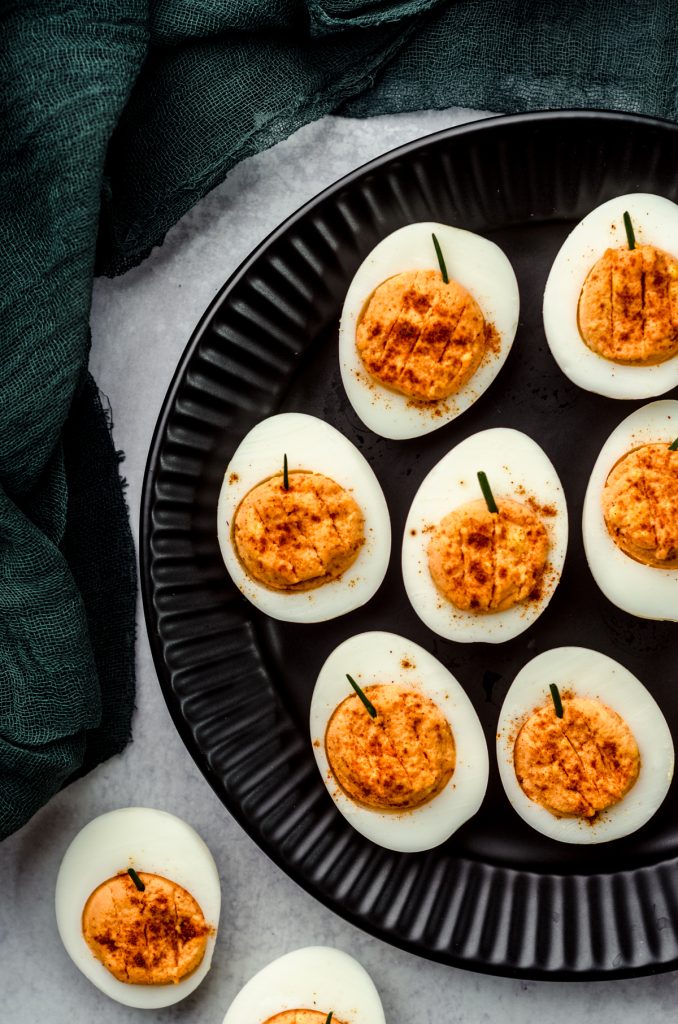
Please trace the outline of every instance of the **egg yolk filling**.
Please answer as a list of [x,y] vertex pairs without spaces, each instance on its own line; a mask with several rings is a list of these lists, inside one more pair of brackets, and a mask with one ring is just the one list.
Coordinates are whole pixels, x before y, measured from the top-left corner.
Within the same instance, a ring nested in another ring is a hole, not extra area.
[[490,513],[485,502],[480,500],[464,505],[447,515],[432,533],[427,552],[429,569],[434,583],[443,596],[459,609],[478,613],[504,611],[521,602],[540,599],[549,546],[547,532],[538,514],[526,505],[510,500],[498,501],[498,513]]
[[253,578],[271,589],[286,591],[300,591],[313,589],[339,577],[353,564],[364,542],[364,517],[355,499],[342,487],[331,479],[320,474],[295,471],[288,474],[288,489],[284,488],[283,475],[272,477],[253,488],[241,502],[234,517],[233,540],[237,554],[247,573]]
[[211,927],[206,923],[200,907],[191,894],[180,885],[161,876],[139,871],[139,877],[146,888],[140,892],[126,872],[104,881],[88,898],[82,913],[83,935],[96,958],[121,982],[146,985],[177,983],[196,969],[202,961]]
[[478,368],[488,346],[495,348],[498,338],[495,328],[486,322],[478,303],[462,285],[452,280],[445,284],[439,271],[426,270],[401,273],[383,282],[370,297],[357,326],[356,339],[358,352],[368,372],[383,384],[416,400],[427,402],[444,399],[459,390]]
[[605,522],[612,539],[629,556],[642,563],[658,568],[678,568],[678,451],[671,451],[668,444],[650,444],[631,451],[614,466],[607,479],[602,494],[602,505]]
[[[325,1024],[330,1011],[324,1012],[305,1009],[294,1009],[281,1012],[266,1020],[263,1024]],[[337,1017],[333,1014],[332,1019],[333,1024],[342,1024]]]
[[632,733],[624,719],[600,701],[588,698],[562,698],[563,718],[557,718],[552,702],[533,713],[520,730],[514,746],[514,764],[518,782],[528,797],[558,817],[570,816],[590,819],[621,800],[634,784],[639,774],[640,758],[638,747]]
[[647,365],[660,363],[678,354],[678,259],[648,244],[631,249],[608,249],[591,270],[585,281],[579,301],[578,316],[580,334],[587,346],[604,358],[622,363]]
[[413,808],[424,804],[443,789],[454,772],[456,755],[453,735],[448,721],[435,703],[419,691],[395,683],[371,685],[363,690],[377,712],[375,719],[370,715],[357,695],[348,696],[335,710],[327,727],[325,743],[329,765],[339,785],[353,800],[373,809],[390,810]]

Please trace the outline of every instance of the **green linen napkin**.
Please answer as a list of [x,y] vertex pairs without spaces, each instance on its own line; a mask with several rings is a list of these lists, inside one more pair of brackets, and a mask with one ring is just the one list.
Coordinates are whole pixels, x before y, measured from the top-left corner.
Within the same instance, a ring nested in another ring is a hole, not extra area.
[[114,275],[140,261],[178,219],[240,160],[277,142],[303,124],[331,111],[357,116],[460,105],[495,111],[519,111],[570,106],[621,109],[674,118],[678,116],[678,20],[671,0],[638,0],[630,5],[608,0],[463,0],[455,2],[332,0],[284,0],[264,2],[164,0],[152,6],[151,29],[152,49],[112,139],[107,162],[108,181],[98,259],[101,272]]
[[93,272],[116,274],[139,262],[178,219],[240,160],[277,142],[302,125],[331,111],[357,115],[463,104],[497,111],[573,106],[611,107],[674,117],[678,114],[677,25],[669,0],[639,0],[631,5],[591,0],[571,5],[551,0],[159,0],[0,0],[0,657],[0,839],[15,830],[60,787],[123,747],[129,736],[134,693],[133,668],[135,561],[108,418],[86,367],[89,343],[88,320]]
[[4,5],[0,49],[0,561],[0,838],[14,831],[65,782],[124,747],[129,737],[134,688],[135,559],[115,452],[98,392],[86,370],[89,341],[88,321],[103,167],[108,139],[141,64],[147,44],[147,29],[138,4],[117,2],[106,5],[69,3]]

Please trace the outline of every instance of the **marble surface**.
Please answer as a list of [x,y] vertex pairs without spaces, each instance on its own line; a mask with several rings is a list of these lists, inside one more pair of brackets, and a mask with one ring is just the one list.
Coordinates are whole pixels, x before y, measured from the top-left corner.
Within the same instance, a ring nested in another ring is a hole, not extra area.
[[[222,920],[212,970],[203,985],[184,1002],[153,1014],[157,1022],[184,1021],[218,1024],[241,985],[263,965],[286,951],[308,944],[331,944],[350,952],[365,965],[381,992],[388,1023],[522,1021],[528,1013],[542,1024],[558,1024],[596,1017],[600,1024],[624,1024],[651,1016],[657,1024],[674,1020],[678,993],[678,975],[594,984],[533,983],[487,977],[423,961],[366,935],[328,911],[277,869],[230,817],[190,759],[170,719],[155,677],[140,606],[138,616],[138,690],[133,743],[121,754],[60,794],[17,834],[0,845],[0,1020],[19,1024],[118,1024],[140,1020],[144,1012],[126,1008],[102,996],[71,963],[58,938],[53,908],[54,886],[60,860],[73,835],[92,817],[119,806],[140,803],[169,810],[189,821],[207,841],[216,859],[222,882]],[[157,415],[177,361],[198,318],[225,279],[255,245],[295,209],[341,175],[394,146],[443,127],[482,116],[471,111],[449,110],[392,116],[363,121],[329,118],[303,129],[287,141],[244,163],[178,224],[144,264],[116,280],[95,282],[92,314],[92,371],[113,405],[115,443],[127,453],[124,466],[135,537],[146,454]]]

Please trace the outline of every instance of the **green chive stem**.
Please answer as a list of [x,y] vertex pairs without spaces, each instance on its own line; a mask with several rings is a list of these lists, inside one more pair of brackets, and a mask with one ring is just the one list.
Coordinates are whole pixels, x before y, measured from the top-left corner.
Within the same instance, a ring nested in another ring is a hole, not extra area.
[[629,213],[624,211],[623,217],[627,238],[629,250],[634,250],[636,246],[634,232]]
[[135,869],[130,867],[128,869],[128,873],[132,880],[137,890],[143,892],[145,889],[145,885],[139,877]]
[[432,234],[432,238],[438,260],[443,281],[445,284],[449,283],[449,279],[441,247],[435,234]]
[[287,456],[288,455],[284,454],[283,473],[283,486],[285,491],[289,490],[288,464]]
[[669,450],[672,451],[678,451],[678,437],[676,437],[676,439],[669,446]]
[[333,1015],[333,1011],[330,1011],[327,1016],[325,1024],[331,1024],[332,1019]]
[[377,711],[367,697],[361,688],[349,674],[346,674],[350,684],[372,718],[377,718]]
[[491,514],[495,514],[499,511],[493,496],[487,476],[483,471],[479,471],[477,474],[478,479],[482,493],[487,505],[488,510]]
[[559,690],[556,684],[553,683],[549,686],[554,706],[556,717],[563,718],[563,706]]

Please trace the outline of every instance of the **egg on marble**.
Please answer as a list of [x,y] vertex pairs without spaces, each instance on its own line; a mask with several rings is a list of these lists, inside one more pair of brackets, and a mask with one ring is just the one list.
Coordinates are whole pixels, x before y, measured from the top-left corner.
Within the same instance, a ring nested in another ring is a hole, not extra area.
[[327,946],[313,946],[289,952],[267,965],[248,981],[235,998],[224,1017],[223,1024],[325,1024],[329,1019],[334,1024],[385,1024],[384,1012],[376,987],[363,967],[345,952]]
[[[220,913],[220,881],[214,860],[204,841],[186,822],[166,812],[141,806],[117,809],[92,820],[74,838],[63,857],[56,882],[55,907],[58,930],[68,954],[81,972],[101,991],[124,1005],[140,1008],[161,1008],[178,1002],[194,991],[210,970]],[[167,973],[168,983],[158,983],[166,958],[165,935],[179,927],[181,952],[189,953],[188,973],[181,977],[171,969]],[[124,911],[114,904],[107,910],[98,904],[93,913],[100,928],[89,929],[88,920],[93,898],[99,898],[111,884],[131,890],[124,895]],[[177,920],[167,921],[167,903],[173,901],[171,891],[181,899],[175,906]],[[143,932],[149,940],[138,948],[129,946],[133,933]],[[120,978],[154,977],[154,982],[139,983]],[[152,889],[152,902],[145,901]]]

